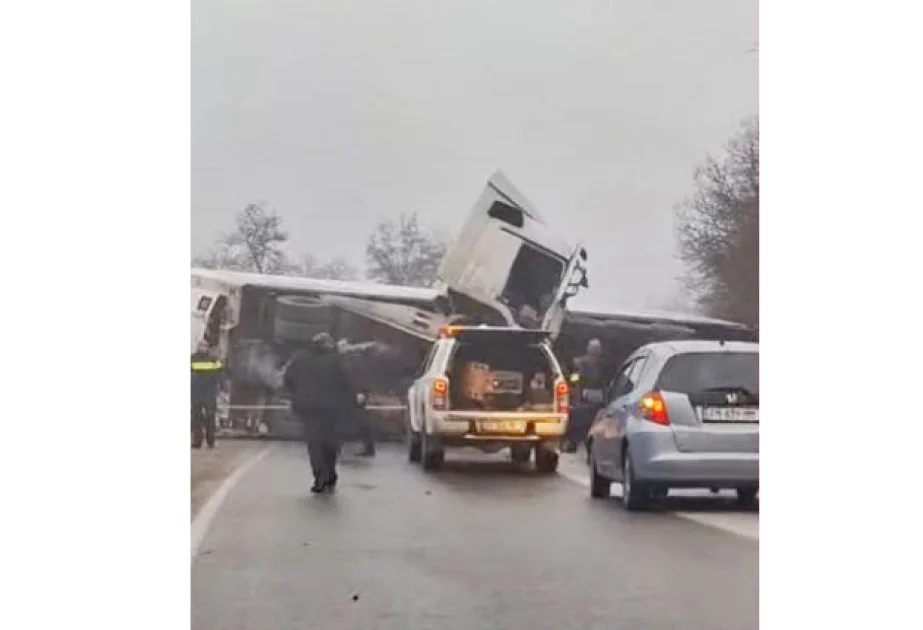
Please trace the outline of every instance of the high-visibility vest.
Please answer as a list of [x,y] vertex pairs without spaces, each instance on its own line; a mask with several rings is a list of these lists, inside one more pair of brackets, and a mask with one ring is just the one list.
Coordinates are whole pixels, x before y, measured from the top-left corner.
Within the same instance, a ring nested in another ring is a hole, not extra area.
[[193,372],[203,372],[216,371],[221,369],[222,365],[220,361],[217,360],[213,361],[195,361],[190,364]]

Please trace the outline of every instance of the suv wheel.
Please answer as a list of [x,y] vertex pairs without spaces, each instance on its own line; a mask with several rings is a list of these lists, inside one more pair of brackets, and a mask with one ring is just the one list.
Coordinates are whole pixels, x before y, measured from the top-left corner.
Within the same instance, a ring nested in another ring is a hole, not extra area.
[[422,458],[422,447],[420,433],[412,431],[408,431],[408,460],[412,463],[419,463]]
[[445,458],[445,451],[424,431],[421,432],[421,453],[423,469],[428,471],[432,470],[436,470],[442,466]]
[[622,503],[626,510],[635,511],[641,510],[646,507],[649,494],[644,484],[636,479],[629,449],[626,445],[623,457]]

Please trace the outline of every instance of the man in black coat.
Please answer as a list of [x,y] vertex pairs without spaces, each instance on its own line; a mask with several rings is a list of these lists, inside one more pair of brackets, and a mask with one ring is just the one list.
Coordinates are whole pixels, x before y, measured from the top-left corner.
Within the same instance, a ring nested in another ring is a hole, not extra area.
[[291,396],[293,411],[304,424],[305,435],[315,483],[310,490],[316,493],[334,490],[337,482],[336,464],[339,447],[339,423],[353,413],[356,407],[356,394],[340,362],[335,341],[327,332],[315,335],[308,350],[297,353],[285,371],[284,384]]

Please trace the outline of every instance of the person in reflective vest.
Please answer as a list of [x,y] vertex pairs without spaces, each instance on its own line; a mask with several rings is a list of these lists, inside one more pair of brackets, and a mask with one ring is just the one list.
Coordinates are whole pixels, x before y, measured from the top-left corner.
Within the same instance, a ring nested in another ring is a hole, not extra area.
[[196,352],[191,355],[191,418],[192,444],[194,448],[201,449],[204,440],[210,449],[214,447],[215,443],[217,397],[219,392],[222,374],[222,363],[210,354],[205,344],[200,344]]
[[565,452],[575,452],[579,443],[585,440],[591,424],[603,402],[603,348],[601,342],[597,339],[591,339],[587,345],[586,353],[574,360],[575,370],[570,376],[570,381],[573,403],[566,436],[562,448]]

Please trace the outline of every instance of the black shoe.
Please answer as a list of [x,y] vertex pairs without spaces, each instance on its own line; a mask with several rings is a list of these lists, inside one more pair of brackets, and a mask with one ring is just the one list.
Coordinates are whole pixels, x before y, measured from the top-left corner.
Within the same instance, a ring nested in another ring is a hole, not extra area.
[[326,488],[326,484],[322,483],[316,480],[314,484],[310,489],[312,493],[318,494],[324,492]]
[[374,457],[376,453],[375,449],[372,447],[368,447],[357,454],[361,457]]
[[325,485],[325,489],[331,492],[335,490],[338,480],[338,476],[334,475]]

